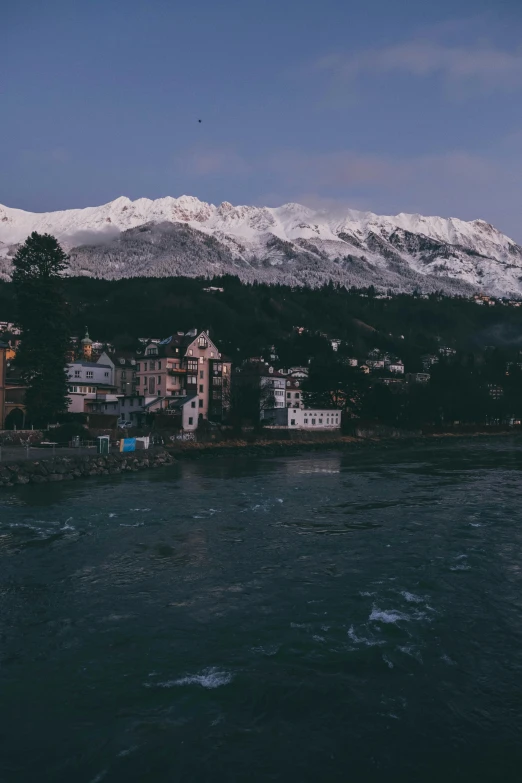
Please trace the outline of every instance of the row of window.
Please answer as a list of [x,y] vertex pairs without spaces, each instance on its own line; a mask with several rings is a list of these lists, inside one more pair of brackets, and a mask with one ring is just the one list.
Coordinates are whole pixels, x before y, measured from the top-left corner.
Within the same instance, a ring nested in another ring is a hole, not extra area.
[[[337,423],[339,422],[338,415],[335,415],[335,420],[332,413],[331,420],[329,416],[326,420],[326,425]],[[310,419],[311,425],[316,425],[317,421],[315,417]],[[318,419],[318,424],[321,425],[325,422],[323,418]],[[304,418],[304,424],[309,424],[309,418]],[[292,423],[295,424],[295,420],[292,420]]]
[[[87,380],[92,379],[90,380],[94,379],[94,372],[92,371],[86,371],[85,373],[85,377]],[[74,373],[74,378],[79,380],[82,376],[82,371],[80,370],[75,370]],[[110,375],[109,371],[104,372],[104,378],[109,378]]]
[[69,386],[67,390],[71,393],[95,393],[96,391],[96,387],[84,386]]
[[[155,361],[151,360],[150,362],[143,362],[143,371],[151,370],[149,371],[161,370],[162,366],[162,361]],[[139,362],[136,366],[139,373],[141,365]]]
[[[143,372],[161,370],[162,368],[162,360],[152,360],[143,362]],[[189,372],[197,372],[198,368],[198,364],[200,365],[204,364],[204,357],[200,357],[199,360],[196,358],[187,360],[187,368]],[[221,363],[216,363],[213,367],[214,374],[223,372],[225,375],[227,372],[227,367]],[[136,367],[136,371],[141,373],[141,363],[137,363]],[[179,364],[174,364],[171,369],[180,369]]]
[[[300,399],[300,394],[301,393],[297,392],[293,394],[296,399]],[[291,392],[287,392],[287,398],[291,398]]]

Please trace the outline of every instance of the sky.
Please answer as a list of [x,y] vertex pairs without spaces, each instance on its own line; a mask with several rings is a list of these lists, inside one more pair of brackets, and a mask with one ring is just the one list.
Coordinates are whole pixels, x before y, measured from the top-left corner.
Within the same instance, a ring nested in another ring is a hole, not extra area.
[[36,212],[99,205],[123,195],[131,198],[193,195],[205,201],[276,206],[291,201],[321,208],[356,208],[389,215],[404,212],[487,220],[522,244],[522,3],[518,0],[270,0],[201,0],[193,4],[176,0],[18,0],[2,8],[2,43],[0,49],[0,204]]

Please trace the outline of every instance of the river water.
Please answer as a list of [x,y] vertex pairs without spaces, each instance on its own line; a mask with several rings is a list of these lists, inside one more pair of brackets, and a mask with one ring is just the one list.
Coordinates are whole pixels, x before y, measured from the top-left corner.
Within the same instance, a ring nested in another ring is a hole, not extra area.
[[4,783],[132,783],[136,781],[286,781],[514,781],[522,778],[522,566],[521,445],[509,438],[362,449],[270,459],[238,456],[183,462],[151,473],[21,488],[0,494],[0,780]]

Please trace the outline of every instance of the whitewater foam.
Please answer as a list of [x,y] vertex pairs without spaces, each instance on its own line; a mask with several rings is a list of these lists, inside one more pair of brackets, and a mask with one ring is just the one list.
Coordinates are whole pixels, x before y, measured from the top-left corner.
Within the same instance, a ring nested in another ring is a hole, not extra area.
[[215,668],[209,668],[202,671],[200,674],[190,675],[174,680],[170,680],[162,682],[152,683],[144,683],[145,687],[169,688],[178,686],[197,685],[209,689],[214,689],[229,684],[232,680],[234,676],[230,673],[225,671],[221,671]]

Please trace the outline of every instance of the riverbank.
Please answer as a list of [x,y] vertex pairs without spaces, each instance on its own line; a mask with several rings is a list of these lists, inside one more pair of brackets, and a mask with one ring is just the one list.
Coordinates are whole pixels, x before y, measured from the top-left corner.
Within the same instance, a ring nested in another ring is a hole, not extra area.
[[319,451],[350,448],[369,448],[373,447],[388,448],[395,445],[410,443],[427,443],[446,438],[456,439],[487,438],[502,436],[517,436],[521,434],[518,429],[509,431],[479,431],[471,433],[451,432],[415,433],[405,432],[400,435],[395,434],[392,436],[367,434],[363,437],[347,436],[329,437],[325,438],[281,440],[268,439],[250,440],[239,439],[224,441],[197,442],[193,441],[177,443],[166,447],[170,454],[177,459],[194,459],[239,454],[243,456],[272,456],[287,455],[307,451]]
[[11,460],[0,463],[0,488],[32,483],[38,484],[79,479],[85,477],[118,475],[124,472],[134,472],[162,467],[182,459],[214,458],[233,455],[275,457],[314,451],[379,448],[388,449],[399,444],[416,443],[421,444],[446,439],[462,440],[521,435],[520,431],[512,429],[508,431],[446,432],[416,433],[395,431],[393,435],[367,432],[361,437],[342,435],[333,438],[330,433],[324,437],[306,437],[289,440],[262,439],[252,440],[239,439],[202,442],[188,441],[126,454],[71,456],[67,455],[19,460]]
[[9,487],[31,483],[36,484],[63,481],[69,481],[99,475],[118,475],[124,472],[137,472],[142,470],[158,468],[174,462],[174,457],[163,448],[154,448],[149,450],[130,453],[120,454],[77,456],[59,456],[35,460],[23,460],[0,463],[0,487]]

